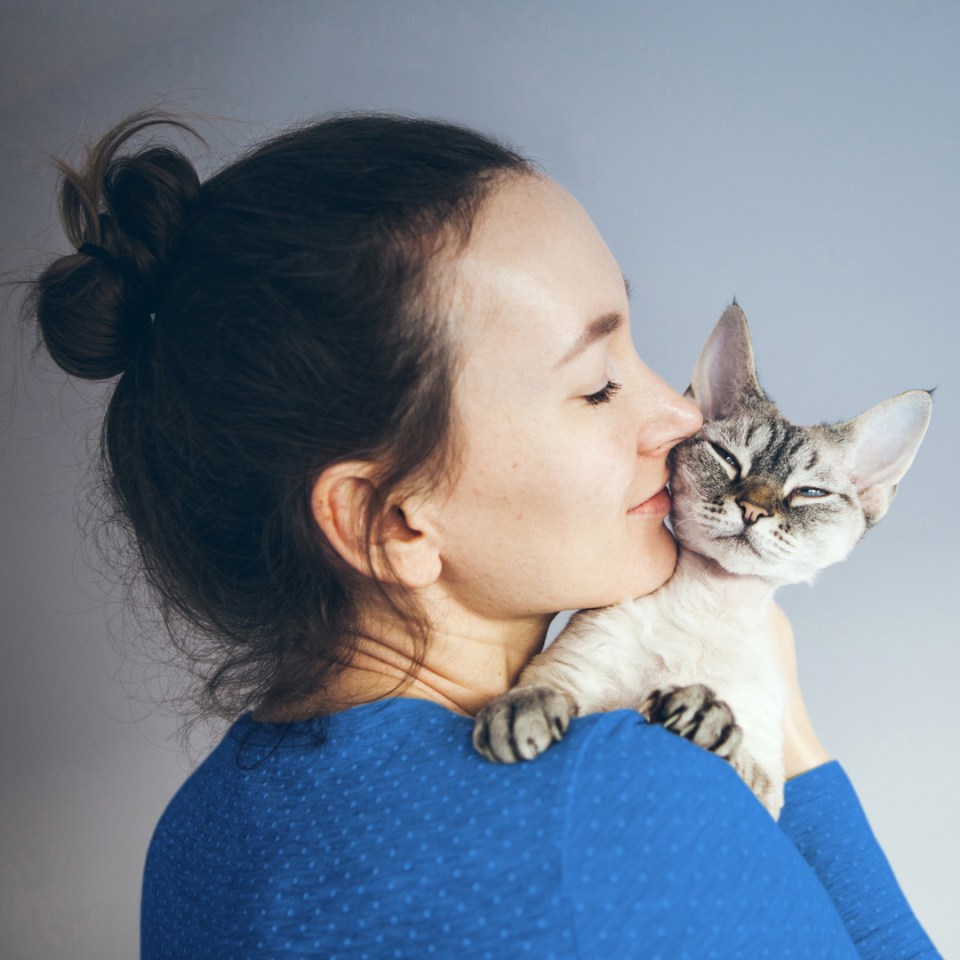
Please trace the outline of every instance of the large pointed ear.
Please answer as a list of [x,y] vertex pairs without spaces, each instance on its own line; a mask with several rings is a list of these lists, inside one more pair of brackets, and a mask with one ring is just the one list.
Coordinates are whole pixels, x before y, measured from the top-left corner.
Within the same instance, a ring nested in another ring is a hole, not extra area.
[[697,360],[691,383],[686,395],[694,399],[706,419],[715,420],[725,418],[746,399],[751,397],[763,399],[764,395],[757,380],[751,339],[745,315],[735,301],[722,315],[707,340]]
[[846,438],[848,470],[866,514],[868,525],[873,525],[884,516],[896,491],[897,485],[910,467],[928,426],[932,410],[932,396],[925,390],[912,390],[898,395],[874,407],[852,420],[837,427]]

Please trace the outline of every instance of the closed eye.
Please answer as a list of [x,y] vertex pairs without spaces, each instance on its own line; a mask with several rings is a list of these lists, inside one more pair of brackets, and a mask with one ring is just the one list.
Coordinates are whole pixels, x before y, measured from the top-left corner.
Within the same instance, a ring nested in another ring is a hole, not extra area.
[[714,452],[724,463],[733,468],[735,474],[740,474],[741,466],[736,457],[727,450],[716,443],[710,442],[710,445]]
[[587,402],[595,406],[607,403],[611,400],[612,396],[621,389],[622,385],[613,381],[609,381],[604,388],[594,394],[588,395],[584,397]]

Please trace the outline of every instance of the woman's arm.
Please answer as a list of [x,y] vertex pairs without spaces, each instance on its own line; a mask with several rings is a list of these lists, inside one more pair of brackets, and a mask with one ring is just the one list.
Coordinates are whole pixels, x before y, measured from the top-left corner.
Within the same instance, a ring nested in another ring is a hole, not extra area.
[[817,736],[805,706],[799,683],[794,637],[788,618],[779,607],[774,606],[770,621],[790,696],[784,720],[784,755],[787,780],[786,801],[778,823],[819,878],[831,898],[861,957],[887,956],[935,958],[939,955],[911,910],[870,827],[854,790],[839,764],[830,762],[830,757]]
[[808,714],[800,688],[794,637],[790,622],[781,608],[775,604],[771,608],[770,625],[774,638],[782,672],[786,681],[789,697],[784,720],[784,754],[785,772],[787,780],[813,769],[829,761],[831,757],[819,740]]
[[810,866],[828,893],[861,957],[938,958],[939,954],[913,913],[868,822],[852,786],[839,764],[833,761],[787,783],[786,802],[778,823]]

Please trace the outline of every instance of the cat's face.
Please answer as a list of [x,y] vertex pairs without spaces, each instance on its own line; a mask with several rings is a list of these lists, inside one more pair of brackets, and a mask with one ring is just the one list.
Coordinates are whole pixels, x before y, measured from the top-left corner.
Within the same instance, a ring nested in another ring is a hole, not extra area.
[[785,421],[771,404],[757,402],[724,419],[710,422],[696,435],[676,448],[672,456],[673,528],[678,539],[693,551],[709,557],[733,574],[759,576],[780,583],[810,581],[820,569],[844,559],[866,530],[867,520],[835,439],[829,438],[826,431],[796,426]]
[[690,390],[704,412],[705,422],[701,431],[675,448],[671,456],[672,525],[677,538],[690,550],[713,559],[732,574],[758,576],[780,584],[812,580],[822,568],[844,559],[866,530],[883,516],[921,441],[930,416],[931,400],[925,390],[903,393],[844,424],[803,427],[787,422],[764,394],[756,380],[749,334],[742,312],[735,305],[724,313],[698,360]]

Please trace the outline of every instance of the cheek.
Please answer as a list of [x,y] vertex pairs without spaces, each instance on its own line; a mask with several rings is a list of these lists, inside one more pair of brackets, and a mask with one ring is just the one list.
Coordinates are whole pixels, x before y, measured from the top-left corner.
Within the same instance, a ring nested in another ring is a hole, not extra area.
[[549,425],[538,431],[512,430],[471,458],[478,466],[474,493],[508,509],[513,506],[523,519],[549,518],[561,513],[568,517],[593,516],[621,502],[629,491],[635,470],[635,441],[631,441],[623,429],[601,419],[603,411],[597,411],[596,422],[582,417],[575,431],[563,422]]
[[795,532],[804,552],[812,562],[820,566],[827,566],[844,558],[863,535],[865,528],[865,522],[860,511],[847,510],[843,511],[806,511],[801,522],[795,523]]
[[602,606],[647,593],[661,585],[674,570],[676,545],[664,525],[626,516],[628,496],[634,492],[634,464],[620,452],[605,451],[595,445],[588,455],[560,448],[529,451],[525,459],[512,458],[475,466],[467,482],[461,484],[447,512],[445,536],[450,549],[445,556],[448,572],[471,603],[500,612],[534,609],[546,611]]
[[[465,455],[462,473],[445,519],[452,535],[468,535],[483,550],[491,538],[511,540],[517,549],[547,544],[552,549],[588,551],[594,560],[601,550],[610,550],[626,537],[628,499],[650,483],[646,477],[638,484],[636,429],[626,411],[605,408],[572,412],[564,406],[560,415],[545,416],[542,410],[515,411],[466,424],[472,441]],[[660,464],[655,471],[658,478],[664,467]]]
[[[564,529],[576,534],[580,548],[593,552],[615,548],[617,540],[627,536],[628,526],[626,512],[629,506],[627,502],[634,488],[634,464],[619,452],[595,450],[579,454],[567,453],[563,466],[557,468],[557,482],[544,484],[541,503],[545,514],[561,521]],[[563,532],[559,523],[550,523],[550,534],[558,537]]]

